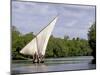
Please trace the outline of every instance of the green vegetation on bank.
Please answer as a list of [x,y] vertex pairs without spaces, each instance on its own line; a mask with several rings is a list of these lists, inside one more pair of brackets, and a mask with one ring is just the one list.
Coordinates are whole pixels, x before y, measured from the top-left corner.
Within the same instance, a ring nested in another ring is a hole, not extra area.
[[94,23],[90,28],[88,33],[88,37],[89,43],[90,46],[93,51],[92,50],[92,55],[94,58],[93,63],[96,63],[96,23]]

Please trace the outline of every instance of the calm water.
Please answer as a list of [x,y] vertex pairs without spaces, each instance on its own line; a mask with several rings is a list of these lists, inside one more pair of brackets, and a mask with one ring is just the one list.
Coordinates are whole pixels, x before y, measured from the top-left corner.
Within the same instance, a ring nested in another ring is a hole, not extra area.
[[17,73],[15,74],[22,73],[31,73],[44,72],[59,71],[65,71],[76,70],[80,70],[95,69],[96,67],[96,65],[95,64],[91,64],[91,62],[93,59],[93,57],[91,56],[83,56],[85,57],[81,56],[83,57],[76,57],[62,58],[53,58],[45,59],[45,63],[37,64],[32,64],[32,61],[30,60],[21,60],[17,61],[19,60],[13,62],[12,67],[12,73]]

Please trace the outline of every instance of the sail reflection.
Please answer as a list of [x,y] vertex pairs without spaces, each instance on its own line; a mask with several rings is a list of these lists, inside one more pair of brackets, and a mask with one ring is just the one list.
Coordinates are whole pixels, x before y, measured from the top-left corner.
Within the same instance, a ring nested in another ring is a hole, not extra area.
[[33,69],[33,71],[37,72],[41,72],[39,71],[43,72],[47,71],[47,67],[48,68],[45,64],[36,64],[38,63],[34,64]]

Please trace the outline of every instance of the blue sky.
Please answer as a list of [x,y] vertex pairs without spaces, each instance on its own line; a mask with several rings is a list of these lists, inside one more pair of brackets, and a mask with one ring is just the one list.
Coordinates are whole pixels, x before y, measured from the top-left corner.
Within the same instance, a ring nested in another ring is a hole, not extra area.
[[29,2],[12,1],[12,25],[16,26],[21,33],[26,34],[24,33],[34,32],[34,34],[36,34],[43,28],[58,14],[59,14],[58,19],[58,20],[52,33],[55,37],[64,37],[64,35],[68,35],[71,38],[75,37],[79,37],[85,39],[87,39],[87,36],[88,30],[93,23],[94,21],[95,23],[95,6],[87,6],[77,5],[61,4],[45,3]]

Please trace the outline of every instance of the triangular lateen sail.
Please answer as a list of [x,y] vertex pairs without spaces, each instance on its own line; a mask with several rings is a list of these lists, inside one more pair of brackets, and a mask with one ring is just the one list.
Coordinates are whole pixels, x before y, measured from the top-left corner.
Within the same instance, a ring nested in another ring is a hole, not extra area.
[[53,19],[42,31],[38,33],[36,37],[23,48],[20,52],[22,54],[29,55],[33,56],[36,52],[38,54],[42,53],[40,54],[45,55],[46,47],[49,39],[52,31],[54,27],[57,20],[57,17]]

